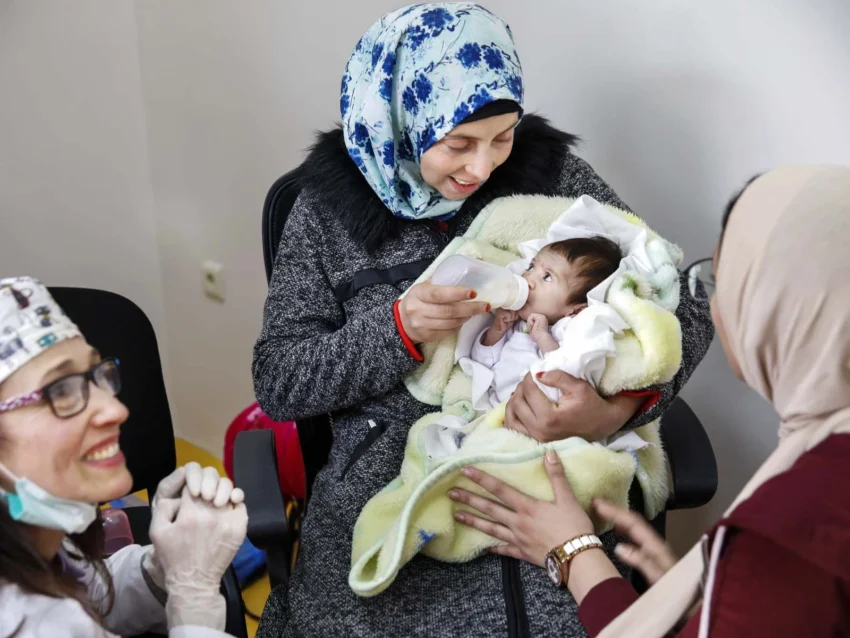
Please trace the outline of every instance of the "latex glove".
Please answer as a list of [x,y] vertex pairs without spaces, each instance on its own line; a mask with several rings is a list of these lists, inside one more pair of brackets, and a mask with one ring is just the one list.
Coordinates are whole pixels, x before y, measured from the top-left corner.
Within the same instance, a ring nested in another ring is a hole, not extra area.
[[[157,507],[166,499],[178,501],[185,485],[188,489],[191,495],[211,502],[218,508],[230,503],[237,504],[244,502],[244,493],[240,488],[235,488],[229,478],[220,476],[215,468],[211,467],[202,468],[197,462],[191,462],[183,466],[179,467],[161,481],[151,502],[153,522]],[[154,584],[162,590],[166,590],[165,575],[157,556],[155,549],[152,545],[142,558],[142,568],[148,573]]]
[[220,631],[224,629],[226,612],[224,599],[219,592],[221,578],[244,540],[247,529],[247,513],[244,504],[227,504],[219,508],[208,502],[192,496],[187,485],[179,499],[166,499],[161,501],[154,512],[150,533],[157,557],[164,573],[167,593],[166,614],[169,629],[183,625],[195,625],[209,627]]
[[161,480],[151,502],[152,509],[156,509],[158,503],[164,499],[178,499],[185,484],[186,480],[186,468],[183,466],[177,468],[170,474]]
[[[179,504],[179,498],[186,482],[186,468],[182,466],[177,468],[169,475],[161,480],[151,501],[151,530],[159,506],[166,500],[172,500]],[[162,592],[166,592],[165,575],[154,548],[151,544],[142,558],[142,567],[147,573],[153,582]],[[159,592],[155,592],[159,598]],[[151,531],[149,528],[149,537]]]
[[226,477],[221,477],[215,468],[210,466],[202,468],[196,461],[185,464],[185,482],[192,497],[200,497],[204,500],[212,502],[217,507],[221,507],[228,503],[239,504],[244,501],[244,492],[239,488],[235,488],[231,480]]

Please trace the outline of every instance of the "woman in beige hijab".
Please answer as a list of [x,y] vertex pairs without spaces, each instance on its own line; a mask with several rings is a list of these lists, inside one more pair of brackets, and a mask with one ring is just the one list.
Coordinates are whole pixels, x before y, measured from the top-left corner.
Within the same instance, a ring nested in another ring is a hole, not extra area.
[[[735,374],[774,405],[780,419],[778,446],[743,489],[719,523],[678,563],[667,545],[640,517],[602,502],[595,503],[596,514],[611,521],[632,544],[618,546],[618,558],[642,571],[653,586],[640,598],[603,552],[595,550],[592,521],[575,500],[556,457],[547,464],[556,500],[539,502],[472,468],[467,475],[499,499],[501,504],[458,489],[452,497],[482,512],[487,518],[458,512],[459,520],[506,542],[493,550],[543,566],[551,552],[560,555],[552,581],[561,580],[580,604],[580,616],[590,636],[644,638],[667,636],[850,636],[850,167],[785,167],[752,180],[727,213],[724,232],[713,259],[694,265],[690,281],[702,280],[707,290],[718,284],[710,305],[719,337]],[[692,294],[705,294],[702,286],[692,285]],[[710,275],[699,271],[711,260]]]

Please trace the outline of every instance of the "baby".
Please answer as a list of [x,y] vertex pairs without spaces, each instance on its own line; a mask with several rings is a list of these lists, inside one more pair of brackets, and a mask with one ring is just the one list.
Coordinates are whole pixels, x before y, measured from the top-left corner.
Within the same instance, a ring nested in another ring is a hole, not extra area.
[[509,398],[532,364],[548,353],[558,349],[559,344],[549,329],[565,318],[573,317],[587,307],[587,293],[616,271],[623,256],[616,243],[603,236],[562,240],[545,246],[532,260],[523,276],[528,281],[529,295],[526,304],[518,311],[500,309],[496,310],[494,323],[474,342],[470,359],[489,368],[494,375],[490,388],[491,404],[495,405]]

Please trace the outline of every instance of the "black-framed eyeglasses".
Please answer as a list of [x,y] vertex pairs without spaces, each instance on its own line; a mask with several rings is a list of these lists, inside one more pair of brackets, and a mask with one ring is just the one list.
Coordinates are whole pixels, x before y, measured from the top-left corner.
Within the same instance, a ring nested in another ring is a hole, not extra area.
[[90,396],[90,383],[114,397],[120,392],[121,385],[118,359],[105,359],[86,372],[70,374],[50,383],[42,388],[26,394],[16,396],[0,403],[0,413],[11,411],[46,400],[57,417],[65,419],[74,417],[86,409]]
[[714,269],[713,258],[709,257],[700,260],[690,265],[685,271],[687,278],[688,288],[692,297],[697,300],[708,300],[714,292],[716,285],[714,274]]

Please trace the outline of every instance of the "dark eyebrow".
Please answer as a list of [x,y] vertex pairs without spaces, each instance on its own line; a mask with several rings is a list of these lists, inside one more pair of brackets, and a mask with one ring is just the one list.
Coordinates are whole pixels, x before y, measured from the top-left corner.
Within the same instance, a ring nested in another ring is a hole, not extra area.
[[[52,377],[58,379],[57,374],[64,376],[66,374],[72,374],[78,372],[76,368],[76,362],[70,358],[66,358],[50,368],[42,377],[40,383],[44,384],[46,380]],[[100,353],[94,348],[90,348],[90,360],[92,364],[99,362],[101,358]]]
[[519,121],[517,121],[497,135],[496,137],[498,137],[507,133],[515,129],[519,125]]
[[[450,133],[446,135],[445,139],[463,140],[476,141],[480,141],[481,138],[473,136],[460,134],[456,134]],[[499,137],[511,131],[517,127],[518,121],[501,132],[494,137]]]
[[62,374],[66,373],[69,374],[76,372],[75,367],[75,363],[72,359],[68,358],[58,363],[45,372],[41,379],[41,384],[44,384],[49,378],[54,377],[57,373]]
[[546,273],[550,275],[554,278],[559,278],[555,268],[552,267],[552,263],[547,265],[544,261],[544,263],[541,267],[545,270]]

